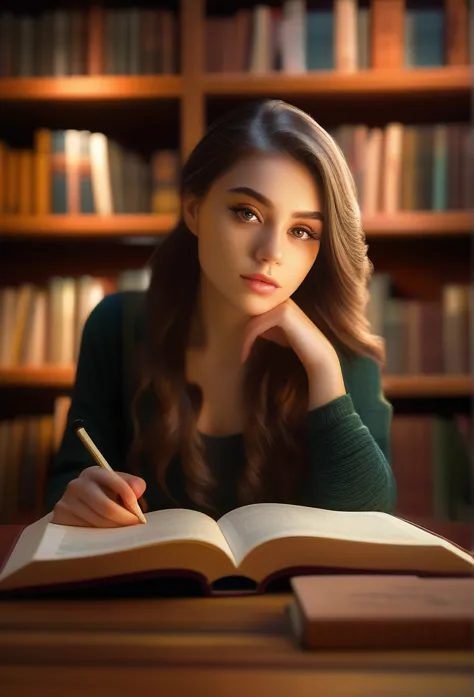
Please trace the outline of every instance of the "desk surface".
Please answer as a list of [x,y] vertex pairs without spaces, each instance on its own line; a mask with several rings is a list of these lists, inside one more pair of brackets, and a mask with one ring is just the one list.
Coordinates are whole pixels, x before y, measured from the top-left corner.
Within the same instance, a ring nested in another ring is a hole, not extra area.
[[305,652],[295,644],[284,611],[291,598],[288,594],[254,597],[118,600],[0,601],[0,681],[3,697],[81,697],[85,695],[141,697],[160,686],[159,696],[184,695],[190,690],[203,697],[272,694],[307,696],[317,693],[342,697],[398,697],[402,695],[440,697],[467,697],[474,694],[474,654],[470,652]]

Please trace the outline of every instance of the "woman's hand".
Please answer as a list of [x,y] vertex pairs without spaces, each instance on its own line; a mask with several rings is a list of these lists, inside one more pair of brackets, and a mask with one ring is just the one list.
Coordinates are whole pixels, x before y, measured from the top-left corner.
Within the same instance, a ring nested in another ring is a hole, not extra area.
[[311,321],[293,300],[289,299],[267,312],[253,317],[249,322],[244,333],[242,352],[242,362],[246,361],[256,339],[260,337],[274,342],[284,346],[290,346],[299,358],[307,373],[309,382],[309,409],[314,409],[346,393],[338,356],[333,346],[322,333]]
[[110,472],[98,466],[92,466],[83,470],[79,476],[70,482],[63,496],[54,507],[52,522],[63,525],[97,527],[118,527],[139,524],[139,519],[119,502],[123,501],[127,505],[133,505],[144,492],[146,487],[145,481],[139,477],[127,473],[117,472]]

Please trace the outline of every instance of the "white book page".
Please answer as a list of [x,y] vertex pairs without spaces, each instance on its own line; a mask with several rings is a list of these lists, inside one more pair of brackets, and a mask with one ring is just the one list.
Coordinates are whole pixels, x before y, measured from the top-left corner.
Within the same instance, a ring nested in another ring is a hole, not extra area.
[[233,560],[233,557],[227,542],[215,521],[206,515],[196,511],[185,509],[169,509],[146,514],[147,523],[119,528],[89,528],[58,525],[50,523],[46,528],[43,536],[34,556],[37,561],[67,559],[97,556],[120,552],[135,548],[180,541],[192,541],[208,543],[219,548]]
[[241,562],[250,550],[268,541],[279,538],[298,536],[335,539],[383,544],[423,545],[440,546],[441,540],[426,532],[388,514],[377,512],[353,512],[337,511],[285,504],[265,503],[241,507],[224,515],[219,521],[219,525],[234,555],[237,565]]

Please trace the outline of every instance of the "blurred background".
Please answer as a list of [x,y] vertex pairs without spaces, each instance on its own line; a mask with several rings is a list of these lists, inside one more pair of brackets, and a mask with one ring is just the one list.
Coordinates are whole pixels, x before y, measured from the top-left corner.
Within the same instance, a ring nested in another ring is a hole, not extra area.
[[170,231],[178,211],[177,181],[182,162],[212,120],[242,100],[265,96],[282,98],[305,109],[332,134],[342,148],[354,176],[374,271],[368,312],[374,332],[385,337],[387,356],[383,389],[393,405],[392,462],[399,488],[397,515],[429,524],[468,547],[474,504],[472,492],[472,366],[469,337],[470,273],[473,185],[469,170],[473,149],[468,0],[269,0],[266,4],[243,0],[145,0],[133,6],[128,2],[3,1],[0,24],[0,523],[30,522],[44,513],[43,493],[49,464],[64,432],[83,322],[96,303],[115,289],[145,289],[149,280],[147,263],[154,245]]

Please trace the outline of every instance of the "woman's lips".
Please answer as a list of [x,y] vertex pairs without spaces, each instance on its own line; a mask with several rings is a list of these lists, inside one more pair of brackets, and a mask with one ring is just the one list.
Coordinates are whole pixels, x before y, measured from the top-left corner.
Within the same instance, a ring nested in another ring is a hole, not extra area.
[[264,281],[254,277],[242,277],[245,284],[255,293],[263,295],[267,295],[271,294],[277,290],[276,285]]

